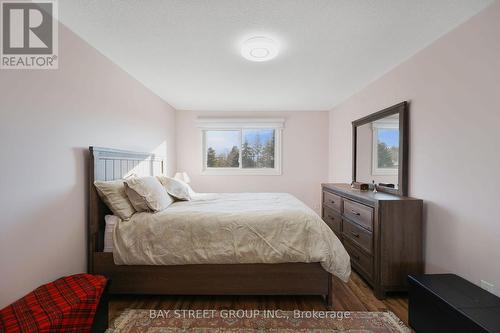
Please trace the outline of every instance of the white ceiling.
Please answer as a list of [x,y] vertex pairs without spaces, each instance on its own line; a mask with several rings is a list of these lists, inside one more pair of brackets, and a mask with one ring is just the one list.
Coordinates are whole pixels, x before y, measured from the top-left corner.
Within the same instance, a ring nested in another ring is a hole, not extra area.
[[[226,111],[328,110],[482,9],[494,0],[203,0],[65,0],[59,2],[59,14],[61,22],[177,109]],[[246,36],[264,34],[277,40],[281,45],[281,52],[276,59],[264,63],[249,62],[241,57],[239,44]]]

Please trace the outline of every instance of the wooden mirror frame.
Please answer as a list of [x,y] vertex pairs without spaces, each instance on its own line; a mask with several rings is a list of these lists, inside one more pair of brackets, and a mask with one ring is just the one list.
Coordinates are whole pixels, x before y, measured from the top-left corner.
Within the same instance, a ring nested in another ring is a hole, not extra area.
[[352,122],[353,147],[352,150],[353,155],[352,160],[352,181],[356,182],[356,163],[357,157],[356,153],[357,139],[357,127],[367,124],[372,122],[395,114],[399,114],[399,127],[400,131],[399,140],[399,153],[400,161],[398,169],[398,189],[394,189],[382,186],[376,185],[378,191],[394,194],[406,196],[408,195],[408,171],[409,149],[409,131],[408,102],[404,100],[404,102],[397,104],[362,118],[356,120]]

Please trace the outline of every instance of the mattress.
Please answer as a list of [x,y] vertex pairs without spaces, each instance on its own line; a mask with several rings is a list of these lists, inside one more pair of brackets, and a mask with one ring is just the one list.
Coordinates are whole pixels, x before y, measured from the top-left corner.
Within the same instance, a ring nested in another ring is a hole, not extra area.
[[136,213],[127,221],[118,220],[113,230],[113,257],[116,265],[171,265],[204,264],[269,263],[319,262],[325,270],[337,276],[344,281],[348,280],[350,273],[350,259],[340,240],[317,214],[294,196],[284,193],[233,193],[211,194],[195,194],[192,201],[180,201],[176,202],[163,211],[156,213]]

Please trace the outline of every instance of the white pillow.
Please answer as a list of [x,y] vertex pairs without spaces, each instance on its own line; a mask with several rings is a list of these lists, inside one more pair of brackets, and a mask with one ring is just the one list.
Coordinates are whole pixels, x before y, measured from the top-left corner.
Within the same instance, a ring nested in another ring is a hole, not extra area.
[[112,215],[106,215],[105,218],[105,223],[104,244],[104,248],[103,252],[113,252],[114,245],[113,240],[114,236],[113,235],[115,226],[121,221],[119,217]]
[[[136,192],[128,198],[134,201],[136,206],[142,208],[146,206],[155,213],[163,210],[173,203],[173,200],[159,181],[154,177],[130,177],[125,180],[126,185],[130,191]],[[141,203],[137,202],[141,200],[143,201]]]
[[196,196],[196,192],[192,189],[190,185],[186,183],[185,185],[188,187],[189,193],[189,194],[191,198],[192,199],[195,194]]
[[124,220],[127,220],[136,212],[126,193],[124,184],[122,180],[115,180],[113,181],[95,181],[94,184],[96,188],[99,195],[113,213],[115,215]]
[[179,180],[172,178],[164,176],[158,176],[157,178],[169,194],[173,197],[179,200],[191,200],[190,189],[189,185]]

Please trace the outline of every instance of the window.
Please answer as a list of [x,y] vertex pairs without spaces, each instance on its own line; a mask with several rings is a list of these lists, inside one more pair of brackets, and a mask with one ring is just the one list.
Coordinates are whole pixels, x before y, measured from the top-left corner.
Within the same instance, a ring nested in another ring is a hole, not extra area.
[[240,131],[234,130],[207,130],[205,133],[205,139],[206,145],[205,149],[206,153],[206,164],[207,168],[240,168],[241,135]]
[[242,167],[252,169],[260,169],[264,168],[271,169],[275,168],[275,129],[244,129],[242,132]]
[[399,126],[397,122],[373,122],[373,159],[372,163],[373,175],[397,175],[399,164]]
[[220,175],[235,174],[264,175],[281,175],[281,129],[282,123],[267,122],[251,120],[227,121],[218,119],[220,121],[212,121],[207,123],[202,121],[203,145],[203,173]]

